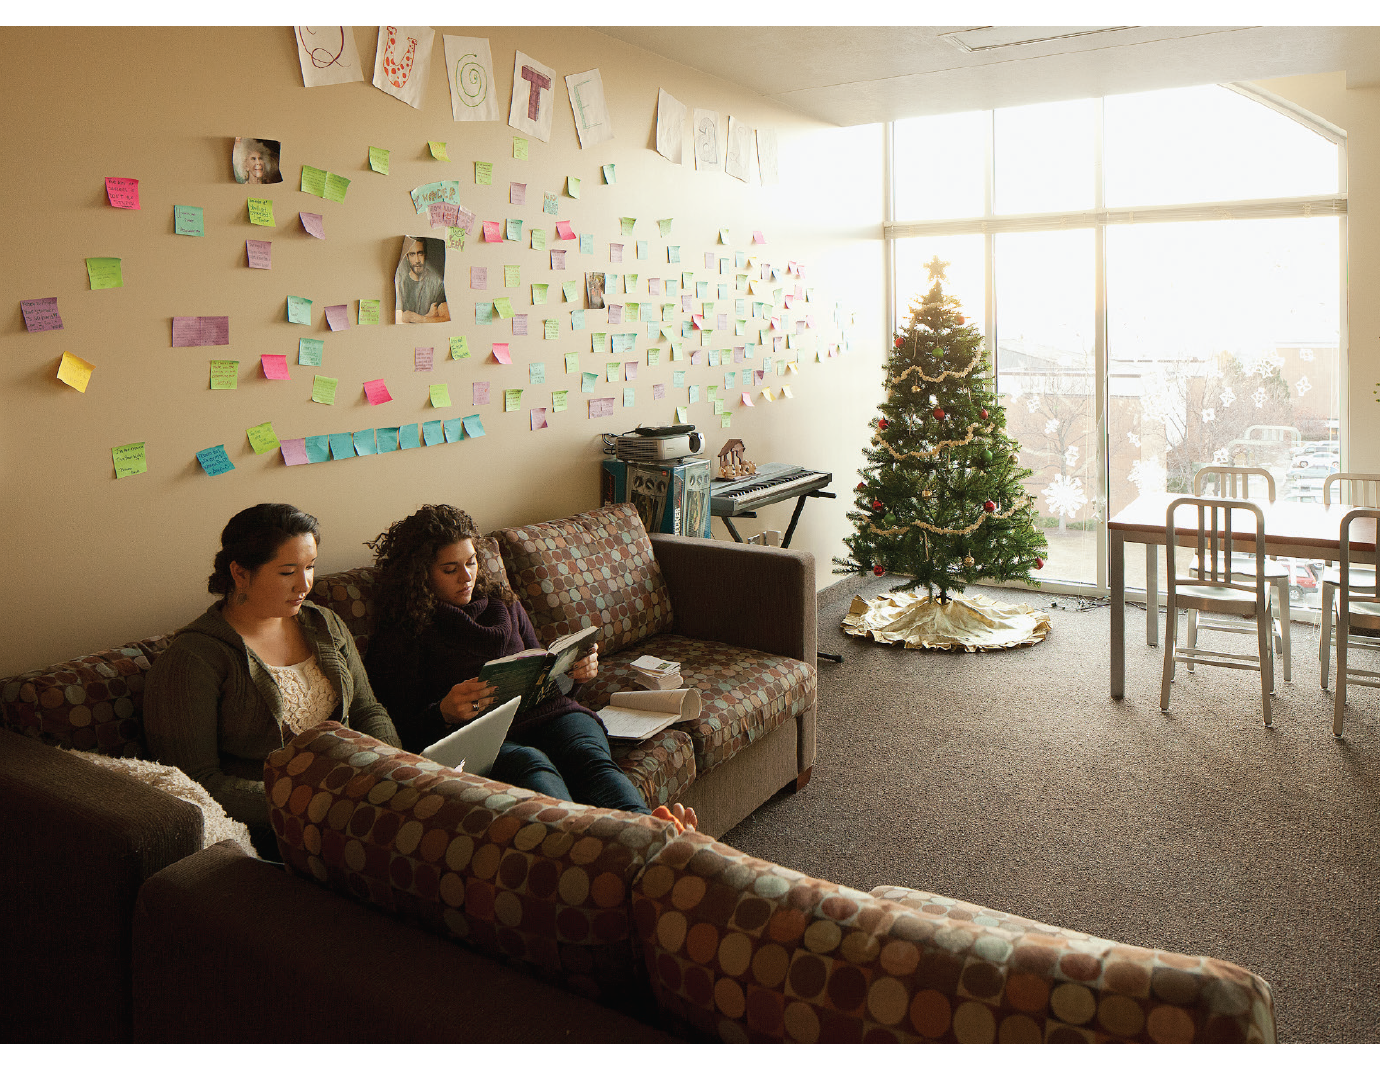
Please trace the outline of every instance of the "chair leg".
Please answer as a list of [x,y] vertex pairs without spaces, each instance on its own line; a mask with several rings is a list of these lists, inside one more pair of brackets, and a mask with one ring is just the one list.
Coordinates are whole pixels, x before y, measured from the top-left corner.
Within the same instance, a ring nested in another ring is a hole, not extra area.
[[1273,673],[1273,620],[1267,608],[1265,614],[1257,616],[1257,634],[1262,686],[1262,708],[1264,723],[1268,728],[1272,723],[1272,716],[1270,698],[1274,688]]
[[1192,673],[1196,670],[1195,664],[1191,659],[1191,651],[1196,648],[1197,638],[1198,611],[1194,609],[1189,609],[1185,611],[1186,633],[1186,647],[1190,653],[1190,659],[1186,664],[1188,671]]
[[1164,662],[1160,705],[1162,713],[1169,713],[1169,697],[1174,667],[1174,656],[1176,641],[1177,607],[1172,596],[1167,600],[1166,613],[1166,624],[1164,646]]
[[1321,610],[1319,655],[1322,690],[1327,690],[1329,686],[1329,672],[1332,659],[1332,608],[1335,588],[1325,580],[1322,586],[1322,606]]
[[1334,710],[1333,733],[1337,738],[1342,735],[1343,721],[1346,698],[1348,642],[1349,636],[1349,622],[1338,620],[1337,625],[1336,645],[1337,675],[1334,693]]
[[1290,633],[1291,629],[1289,585],[1287,576],[1275,580],[1276,600],[1276,609],[1280,627],[1281,653],[1283,665],[1283,678],[1286,683],[1292,680]]

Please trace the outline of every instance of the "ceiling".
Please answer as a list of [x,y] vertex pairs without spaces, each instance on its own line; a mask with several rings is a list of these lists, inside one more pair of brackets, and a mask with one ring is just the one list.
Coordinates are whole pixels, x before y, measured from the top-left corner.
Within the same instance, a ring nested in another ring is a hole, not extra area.
[[[601,33],[750,90],[811,117],[843,127],[909,117],[1174,87],[1345,71],[1349,88],[1380,85],[1380,27],[1030,27],[1010,36],[1023,41],[1052,35],[1058,39],[965,51],[947,37],[971,27],[858,27],[637,26],[597,28]],[[965,37],[981,47],[982,34]]]

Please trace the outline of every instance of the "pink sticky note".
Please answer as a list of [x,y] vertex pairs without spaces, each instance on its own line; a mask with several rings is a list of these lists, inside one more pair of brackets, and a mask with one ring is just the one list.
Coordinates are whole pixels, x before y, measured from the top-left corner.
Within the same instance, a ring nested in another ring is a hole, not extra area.
[[624,362],[625,380],[632,380],[636,379],[638,375],[639,363],[636,361]]
[[477,405],[489,404],[489,382],[484,382],[476,381],[472,383],[472,404]]
[[807,329],[813,329],[815,325],[813,314],[808,314],[805,319],[805,325]]
[[510,204],[517,205],[525,205],[525,197],[526,183],[510,182]]
[[696,330],[700,330],[704,329],[704,322],[703,315],[699,313],[694,313],[692,316],[692,324]]
[[533,431],[547,428],[548,424],[546,418],[547,410],[544,408],[530,410],[531,428]]
[[611,304],[607,306],[608,324],[621,324],[623,319],[623,306],[614,304]]
[[575,240],[575,234],[571,226],[569,221],[558,221],[556,224],[556,234],[558,240]]
[[434,354],[434,346],[429,346],[423,347],[419,346],[414,348],[414,371],[431,371],[433,368]]
[[796,298],[792,295],[786,295],[784,299],[784,304],[787,309],[795,308]]
[[285,355],[261,354],[261,361],[262,367],[265,378],[277,380],[286,380],[290,378]]
[[665,384],[663,383],[653,384],[653,400],[660,400],[664,399],[665,393]]
[[476,290],[483,290],[487,289],[487,266],[471,266],[470,271],[470,288]]
[[111,206],[124,209],[140,209],[139,188],[139,180],[131,178],[106,177],[105,182],[108,199]]
[[348,306],[344,304],[325,307],[325,314],[327,322],[333,332],[349,329]]
[[753,233],[753,242],[757,244],[766,244],[766,240],[763,231],[759,230],[755,230]]
[[483,240],[486,242],[502,242],[502,237],[501,230],[499,222],[495,221],[483,221]]
[[305,445],[305,438],[280,440],[280,449],[284,464],[289,466],[304,465],[308,463]]
[[453,227],[459,225],[459,210],[458,206],[439,201],[428,206],[430,227]]
[[378,405],[391,401],[392,397],[387,388],[383,379],[367,381],[363,384],[366,395],[371,405]]
[[322,214],[302,211],[298,214],[304,230],[313,237],[325,240]]
[[748,392],[741,392],[741,400],[742,404],[751,407],[755,407],[750,393]]
[[248,264],[249,268],[266,269],[271,269],[271,242],[260,240],[246,240],[246,247]]
[[795,274],[797,270],[797,262],[788,260],[788,264],[787,271],[788,274]]
[[566,262],[566,251],[559,249],[550,249],[550,265],[552,270],[557,271],[561,271],[565,270]]
[[611,415],[614,411],[614,398],[597,398],[589,400],[589,418],[597,418]]
[[511,363],[509,351],[510,343],[493,343],[492,348],[493,356],[497,362],[506,365]]
[[704,354],[702,350],[695,350],[691,352],[691,365],[700,365],[704,360]]

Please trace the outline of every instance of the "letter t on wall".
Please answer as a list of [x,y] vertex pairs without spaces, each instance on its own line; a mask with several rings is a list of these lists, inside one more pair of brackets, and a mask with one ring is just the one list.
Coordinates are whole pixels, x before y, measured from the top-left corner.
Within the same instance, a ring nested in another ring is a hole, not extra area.
[[521,77],[530,83],[528,106],[528,120],[536,121],[539,113],[540,97],[540,90],[550,90],[552,83],[551,78],[524,64],[521,69]]

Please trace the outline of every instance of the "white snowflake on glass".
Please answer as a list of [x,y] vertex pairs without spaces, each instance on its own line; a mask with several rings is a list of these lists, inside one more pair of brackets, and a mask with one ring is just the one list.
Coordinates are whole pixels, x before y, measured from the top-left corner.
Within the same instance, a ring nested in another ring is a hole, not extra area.
[[1140,437],[1135,433],[1128,430],[1127,435],[1128,440],[1133,447],[1139,448],[1141,444]]
[[1068,466],[1072,467],[1076,465],[1079,457],[1079,447],[1076,445],[1070,445],[1067,449],[1064,455],[1065,462]]
[[1081,478],[1058,475],[1044,490],[1048,508],[1053,515],[1073,517],[1087,502],[1087,498],[1081,487]]
[[1214,422],[1216,416],[1214,407],[1209,407],[1201,410],[1201,415],[1203,422]]
[[1219,397],[1222,408],[1229,408],[1236,398],[1235,392],[1228,386],[1223,389]]
[[1226,465],[1229,459],[1228,449],[1224,447],[1215,450],[1211,461],[1215,465]]
[[1310,348],[1302,348],[1297,352],[1300,359],[1306,362],[1312,362],[1315,356],[1314,351]]
[[1224,374],[1219,366],[1213,365],[1207,372],[1206,379],[1210,381],[1216,379],[1222,378]]
[[1044,432],[1047,435],[1052,435],[1056,433],[1059,426],[1059,422],[1057,418],[1051,418],[1045,423]]
[[1009,399],[1011,403],[1017,401],[1023,396],[1023,388],[1019,381],[1013,381],[1013,385],[1007,390],[1003,392]]
[[1263,386],[1256,388],[1251,397],[1255,404],[1256,408],[1262,408],[1268,396]]
[[1040,400],[1039,395],[1032,395],[1027,403],[1028,412],[1032,414],[1039,408]]
[[1306,395],[1313,387],[1306,376],[1301,376],[1296,385],[1300,397]]
[[1137,488],[1138,493],[1142,495],[1155,492],[1162,492],[1166,490],[1167,471],[1156,455],[1149,458],[1139,459],[1133,462],[1128,478]]

